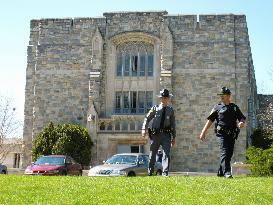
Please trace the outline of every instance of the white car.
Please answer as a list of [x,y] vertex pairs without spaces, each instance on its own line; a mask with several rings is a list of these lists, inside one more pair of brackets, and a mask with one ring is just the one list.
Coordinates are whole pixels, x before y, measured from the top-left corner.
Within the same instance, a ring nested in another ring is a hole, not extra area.
[[4,164],[3,166],[0,162],[0,174],[7,174],[7,168]]
[[[107,160],[105,161],[103,165],[96,166],[90,169],[88,175],[89,176],[147,176],[147,172],[149,159],[149,156],[145,154],[141,153],[126,153],[122,154],[118,154],[114,155]],[[162,167],[161,163],[157,162],[155,166],[155,171],[157,175],[161,175],[162,173]]]

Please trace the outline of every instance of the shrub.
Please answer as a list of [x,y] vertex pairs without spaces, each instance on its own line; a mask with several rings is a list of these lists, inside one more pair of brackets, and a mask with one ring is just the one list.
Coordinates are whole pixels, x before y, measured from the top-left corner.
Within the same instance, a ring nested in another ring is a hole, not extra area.
[[39,156],[43,155],[58,154],[68,155],[75,159],[75,160],[83,165],[89,165],[91,158],[91,147],[93,144],[86,128],[82,127],[78,125],[68,124],[64,124],[54,125],[51,121],[47,126],[43,128],[41,132],[36,136],[33,146],[33,157],[35,161]]
[[258,148],[251,146],[253,147],[249,147],[246,152],[247,162],[253,165],[251,168],[251,171],[253,175],[258,176],[268,176],[273,175],[273,148],[266,149],[264,150],[260,148]]
[[252,138],[252,146],[256,147],[257,148],[266,149],[270,148],[273,144],[273,131],[268,129],[258,128],[256,129],[255,129],[251,138]]

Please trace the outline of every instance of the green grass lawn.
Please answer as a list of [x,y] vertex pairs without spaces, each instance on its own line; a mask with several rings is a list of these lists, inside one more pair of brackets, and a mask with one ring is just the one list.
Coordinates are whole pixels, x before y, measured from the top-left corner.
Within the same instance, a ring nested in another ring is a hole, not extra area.
[[200,205],[207,204],[213,205],[224,204],[234,205],[235,204],[273,204],[273,178],[236,177],[233,179],[228,179],[213,177],[200,177],[174,176],[166,178],[160,177],[135,177],[131,178],[119,177],[107,177],[103,178],[99,177],[94,178],[86,177],[56,177],[28,176],[0,175],[0,204],[96,204],[107,204],[111,205],[118,204],[149,205],[154,204],[196,204]]

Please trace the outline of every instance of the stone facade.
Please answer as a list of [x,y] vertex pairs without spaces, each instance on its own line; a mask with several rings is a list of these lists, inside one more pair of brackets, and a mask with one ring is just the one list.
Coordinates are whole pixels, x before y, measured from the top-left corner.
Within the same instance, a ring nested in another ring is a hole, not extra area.
[[[28,51],[28,59],[26,89],[24,137],[25,151],[24,164],[31,162],[31,148],[33,140],[42,127],[50,121],[61,123],[62,122],[78,123],[87,127],[95,145],[92,150],[92,164],[96,164],[113,154],[118,152],[119,145],[141,145],[141,151],[148,152],[148,146],[146,140],[140,137],[140,128],[144,115],[124,114],[113,114],[115,96],[115,92],[120,90],[147,91],[153,91],[153,103],[157,103],[156,95],[162,87],[169,88],[174,95],[172,103],[176,113],[177,133],[177,143],[171,153],[172,160],[171,165],[172,170],[187,171],[216,171],[218,164],[218,145],[212,129],[210,130],[207,143],[199,142],[199,134],[213,105],[219,101],[216,93],[223,86],[229,86],[233,93],[233,100],[250,119],[255,118],[256,106],[256,84],[246,21],[246,17],[242,15],[169,15],[165,10],[156,12],[130,12],[104,13],[103,17],[95,18],[43,19],[31,21]],[[154,53],[153,76],[135,77],[123,77],[119,78],[115,76],[117,47],[130,42],[135,42],[152,45]],[[236,144],[234,160],[239,161],[244,159],[243,151],[246,147],[247,138],[251,133],[256,124],[249,121],[247,129],[243,130]]]
[[22,142],[22,138],[8,138],[4,139],[0,147],[0,163],[1,163],[7,166],[8,169],[13,168],[22,168],[23,150]]

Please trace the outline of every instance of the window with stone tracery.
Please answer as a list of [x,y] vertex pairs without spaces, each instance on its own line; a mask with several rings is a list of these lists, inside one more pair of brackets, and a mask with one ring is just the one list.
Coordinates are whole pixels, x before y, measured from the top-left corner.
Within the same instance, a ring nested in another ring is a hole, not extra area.
[[154,52],[153,45],[142,42],[132,42],[128,43],[117,46],[116,65],[116,76],[153,76],[154,70]]
[[126,91],[120,92],[122,91],[119,91],[115,92],[115,106],[114,113],[117,114],[144,114],[149,111],[153,104],[153,91]]

